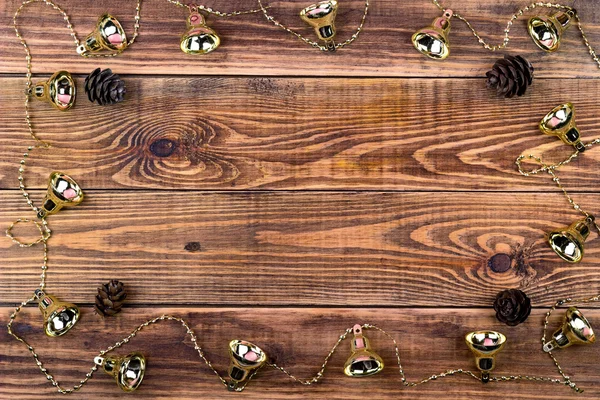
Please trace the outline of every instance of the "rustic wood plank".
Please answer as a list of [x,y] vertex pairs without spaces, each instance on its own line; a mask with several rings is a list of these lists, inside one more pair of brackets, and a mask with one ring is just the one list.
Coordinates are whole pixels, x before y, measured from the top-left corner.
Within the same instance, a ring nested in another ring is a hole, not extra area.
[[[187,56],[179,50],[180,36],[185,29],[186,11],[162,1],[147,1],[143,2],[141,29],[138,42],[115,60],[84,59],[76,54],[73,42],[60,16],[48,7],[31,6],[20,22],[34,54],[34,71],[47,73],[68,66],[72,72],[88,73],[100,63],[111,65],[123,73],[217,75],[227,74],[244,75],[278,75],[413,76],[482,76],[499,56],[482,48],[465,25],[454,19],[450,36],[452,53],[443,63],[430,60],[415,51],[409,39],[415,31],[429,24],[442,13],[428,0],[415,1],[373,0],[367,22],[358,41],[333,55],[321,53],[267,22],[261,14],[227,19],[209,18],[209,25],[216,29],[223,39],[221,48],[205,57]],[[569,77],[598,77],[598,69],[583,44],[578,30],[573,26],[565,34],[561,48],[556,54],[547,54],[537,48],[527,34],[525,17],[514,24],[507,52],[526,55],[535,66],[538,76]],[[514,11],[530,3],[522,0],[479,1],[475,0],[456,1],[448,0],[444,4],[467,17],[486,39],[493,44],[501,44],[506,24]],[[101,2],[87,2],[61,1],[82,38],[94,28],[98,15],[108,10],[120,19],[130,37],[132,33],[135,2],[109,0]],[[24,73],[24,53],[12,30],[12,17],[21,0],[1,0],[0,5],[0,46],[3,50],[0,66],[2,72]],[[309,2],[303,0],[269,1],[275,18],[314,39],[312,29],[304,25],[297,15]],[[342,1],[336,22],[339,40],[345,40],[354,32],[362,15],[364,2],[360,0]],[[592,44],[600,45],[600,14],[594,2],[575,2]],[[237,0],[202,2],[208,6],[226,11],[252,8],[256,2]]]
[[[407,378],[412,381],[451,368],[474,369],[474,360],[464,343],[464,335],[471,330],[494,329],[507,334],[507,345],[497,358],[496,374],[559,376],[550,358],[541,351],[539,340],[544,310],[535,310],[526,322],[516,327],[508,327],[496,321],[492,309],[354,309],[208,308],[127,308],[118,316],[102,320],[89,308],[83,308],[83,318],[72,331],[58,339],[46,338],[42,331],[40,311],[28,307],[16,324],[17,331],[26,336],[53,375],[65,385],[76,383],[91,366],[93,358],[100,349],[115,342],[144,320],[166,313],[183,317],[191,324],[207,354],[221,374],[228,368],[227,341],[238,338],[249,340],[262,347],[272,359],[302,378],[314,375],[342,331],[356,323],[373,323],[390,332],[400,342],[400,354]],[[579,395],[562,386],[533,382],[482,384],[465,377],[450,377],[416,388],[401,387],[392,342],[374,331],[365,331],[374,349],[384,360],[386,367],[379,375],[365,379],[353,379],[343,376],[342,367],[349,354],[349,341],[344,342],[332,358],[322,382],[308,387],[297,384],[279,372],[266,368],[256,376],[243,394],[246,399],[271,399],[363,399],[367,390],[371,398],[444,399],[482,398],[489,399],[596,399],[600,394],[597,367],[600,357],[597,346],[578,346],[555,352],[566,372],[586,391]],[[136,398],[158,398],[197,399],[200,392],[203,398],[239,398],[239,394],[228,393],[206,366],[200,362],[183,328],[175,322],[167,322],[142,332],[116,355],[139,349],[148,357],[148,370],[142,385],[135,394]],[[4,383],[0,386],[0,397],[24,399],[47,398],[54,390],[39,371],[26,349],[1,329],[0,334],[0,374]],[[109,377],[99,371],[78,396],[88,399],[104,399],[124,396]],[[592,323],[600,321],[600,310],[583,310]],[[1,308],[0,323],[6,324],[10,309]],[[550,326],[557,327],[564,311],[558,311]]]
[[[49,218],[54,234],[50,241],[49,285],[59,293],[67,293],[76,302],[92,302],[96,286],[110,279],[124,280],[132,291],[131,302],[138,304],[326,305],[453,306],[488,306],[498,290],[510,287],[523,287],[536,304],[552,304],[557,297],[584,295],[600,288],[600,247],[595,232],[588,238],[584,263],[573,265],[560,261],[545,242],[544,233],[568,224],[577,217],[560,194],[500,193],[420,193],[276,192],[232,193],[90,191],[82,205]],[[0,246],[4,257],[0,271],[0,298],[15,303],[34,289],[38,278],[41,248],[23,249],[3,239]],[[1,193],[0,226],[31,213],[16,190]],[[598,203],[598,195],[578,195],[579,204],[592,206]],[[506,254],[507,260],[497,265],[488,264],[495,254]],[[184,249],[190,242],[199,242],[197,252]],[[33,231],[21,228],[14,232],[24,235]],[[43,193],[35,192],[32,197],[39,200]]]
[[[597,95],[600,91],[600,80],[537,80],[531,92],[518,99],[499,99],[486,88],[483,80],[368,79],[160,78],[127,78],[128,98],[124,104],[104,108],[90,104],[86,99],[79,79],[81,95],[75,108],[62,114],[41,102],[32,103],[33,119],[40,137],[53,143],[54,149],[31,153],[27,184],[31,187],[45,188],[48,171],[52,169],[67,170],[88,188],[231,189],[340,189],[557,191],[552,182],[544,177],[525,178],[519,175],[514,164],[515,157],[524,152],[542,155],[547,161],[563,159],[573,148],[539,132],[537,125],[545,113],[561,102],[571,100],[576,103],[579,127],[585,140],[598,136],[596,117],[600,112]],[[6,93],[0,100],[2,135],[0,139],[0,185],[4,188],[16,188],[16,169],[23,150],[32,142],[26,130],[23,115],[22,79],[0,78]],[[561,176],[569,189],[596,191],[600,181],[597,171],[600,154],[595,147],[563,170]]]

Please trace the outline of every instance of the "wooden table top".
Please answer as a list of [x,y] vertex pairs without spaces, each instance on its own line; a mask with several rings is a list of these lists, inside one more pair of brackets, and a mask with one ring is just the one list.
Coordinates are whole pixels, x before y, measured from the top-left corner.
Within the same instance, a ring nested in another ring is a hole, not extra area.
[[[441,14],[428,0],[372,0],[364,30],[356,42],[334,54],[321,53],[267,22],[261,14],[207,20],[223,39],[220,49],[206,56],[187,56],[179,50],[179,38],[185,28],[186,10],[155,0],[143,2],[140,36],[130,48],[116,58],[85,59],[78,56],[60,14],[39,3],[28,6],[19,21],[32,52],[34,81],[46,79],[59,68],[75,74],[79,96],[74,108],[62,114],[43,102],[31,101],[31,111],[36,133],[53,147],[31,152],[25,181],[36,204],[44,197],[49,173],[57,169],[74,177],[87,193],[83,204],[47,218],[54,233],[49,242],[48,292],[81,306],[82,320],[64,338],[46,338],[38,309],[28,306],[14,326],[29,340],[54,376],[67,388],[78,383],[93,364],[93,357],[147,319],[167,313],[185,318],[198,334],[199,342],[218,371],[226,374],[228,340],[245,339],[260,345],[271,358],[300,378],[314,375],[342,331],[356,323],[370,323],[387,330],[399,341],[402,364],[411,382],[451,368],[476,369],[463,335],[474,329],[495,329],[507,335],[508,343],[498,358],[495,374],[559,376],[550,358],[541,351],[542,320],[547,308],[560,298],[595,295],[600,289],[600,243],[594,231],[588,239],[584,261],[573,266],[559,260],[545,243],[544,233],[573,221],[578,216],[547,176],[522,177],[513,162],[520,153],[540,155],[550,161],[564,158],[572,148],[538,132],[537,123],[554,106],[571,100],[576,106],[578,125],[584,139],[599,137],[600,71],[588,54],[575,25],[565,32],[560,51],[549,55],[538,50],[527,35],[525,18],[515,21],[508,50],[495,53],[482,49],[465,25],[453,19],[450,57],[442,62],[431,61],[414,50],[409,36]],[[364,332],[387,365],[383,373],[367,379],[349,379],[341,372],[351,344],[344,341],[318,384],[303,387],[277,371],[265,367],[241,395],[228,393],[197,355],[182,326],[167,322],[142,332],[117,354],[140,349],[149,359],[143,386],[131,397],[147,399],[284,399],[596,399],[600,397],[600,352],[596,346],[577,346],[555,353],[565,371],[586,391],[579,396],[563,386],[529,382],[479,383],[465,376],[448,377],[416,388],[402,387],[392,343],[377,331]],[[0,228],[32,213],[18,190],[17,163],[31,141],[24,120],[25,54],[12,29],[12,16],[21,1],[0,0]],[[17,399],[62,398],[39,371],[26,348],[0,329],[0,398]],[[38,286],[41,247],[21,249],[6,238],[0,241],[0,326],[6,326],[10,312]],[[503,100],[485,86],[485,73],[502,54],[525,55],[534,66],[536,79],[523,97]],[[514,0],[449,0],[444,3],[468,18],[487,40],[500,44],[507,19],[526,2]],[[584,209],[599,212],[600,152],[594,147],[560,172],[561,179]],[[111,0],[100,2],[61,0],[81,37],[92,31],[98,16],[107,10],[118,18],[131,36],[136,3]],[[110,68],[125,80],[128,95],[122,104],[103,107],[90,103],[83,92],[83,78],[96,67]],[[497,321],[491,304],[498,290],[520,288],[531,297],[534,309],[527,322],[512,328]],[[113,278],[124,282],[129,293],[122,313],[102,320],[92,309],[97,286]],[[363,13],[363,0],[341,0],[336,22],[339,38],[351,36]],[[100,372],[73,398],[94,399],[125,397],[107,375]],[[297,15],[306,1],[270,1],[275,18],[313,38]],[[591,43],[600,47],[600,10],[594,2],[574,1]],[[203,3],[223,11],[254,7],[254,0]],[[600,325],[600,308],[592,303],[584,311],[593,324]],[[551,319],[551,331],[560,324],[562,310]],[[23,227],[17,233],[33,238],[33,231]]]

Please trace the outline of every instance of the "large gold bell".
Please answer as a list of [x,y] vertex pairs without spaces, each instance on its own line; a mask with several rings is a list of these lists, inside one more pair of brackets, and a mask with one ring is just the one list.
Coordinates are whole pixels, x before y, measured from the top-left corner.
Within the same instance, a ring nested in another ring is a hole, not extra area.
[[364,377],[371,376],[378,373],[384,369],[384,362],[380,356],[371,350],[369,340],[363,335],[361,325],[357,324],[353,328],[353,332],[354,336],[351,345],[351,354],[344,366],[344,372],[347,376],[354,377]]
[[565,348],[577,344],[593,344],[595,341],[595,335],[590,323],[576,307],[570,307],[566,312],[562,326],[557,330],[554,333],[551,340],[543,345],[543,349],[545,352],[549,352],[557,348]]
[[573,103],[565,103],[554,108],[539,122],[539,129],[545,134],[557,136],[565,143],[572,145],[580,152],[585,151],[585,146],[581,141],[580,134],[575,122],[575,109]]
[[470,350],[474,353],[476,360],[476,366],[482,373],[481,378],[483,383],[489,382],[489,372],[495,368],[495,358],[498,352],[502,350],[506,342],[506,337],[501,333],[494,331],[475,331],[467,334],[465,338],[466,343]]
[[38,306],[43,315],[44,323],[44,330],[47,335],[51,337],[56,337],[64,335],[67,332],[75,325],[79,318],[80,312],[77,306],[71,303],[64,302],[59,300],[54,296],[46,294],[43,290],[37,289],[35,292],[35,296],[38,301]]
[[251,373],[263,366],[267,359],[265,352],[257,346],[249,342],[242,340],[232,340],[229,344],[230,365],[228,370],[230,381],[227,388],[232,391],[237,391],[241,384],[245,382],[254,374]]
[[550,247],[564,260],[571,263],[576,263],[580,262],[584,254],[584,243],[590,232],[590,226],[594,221],[594,216],[588,216],[590,217],[573,222],[569,227],[549,233],[548,240]]
[[125,392],[131,392],[137,389],[141,384],[145,374],[146,366],[146,359],[140,352],[134,352],[124,356],[113,356],[105,358],[99,356],[94,359],[94,361],[97,365],[101,366],[106,373],[114,378],[119,388]]
[[301,19],[314,28],[315,32],[320,40],[330,43],[332,43],[333,39],[335,36],[336,32],[334,23],[338,7],[338,3],[337,0],[330,0],[326,1],[323,1],[309,6],[301,10],[300,15]]
[[95,30],[88,35],[83,42],[77,49],[77,53],[84,55],[90,52],[97,52],[103,50],[115,51],[119,52],[123,50],[127,47],[127,41],[125,32],[120,23],[117,19],[109,14],[105,14],[99,17]]
[[46,81],[39,82],[32,88],[28,90],[28,95],[32,95],[37,99],[43,101],[47,101],[60,111],[65,111],[72,107],[75,102],[76,96],[76,85],[70,73],[66,71],[57,71]]
[[187,19],[187,31],[182,35],[181,39],[180,48],[184,53],[193,55],[200,54],[206,54],[215,50],[220,44],[220,39],[214,30],[210,28],[206,25],[204,16],[197,12],[192,12]]
[[38,209],[38,218],[44,218],[48,215],[56,213],[65,206],[72,206],[77,205],[83,201],[84,194],[78,184],[69,176],[60,172],[53,172],[50,176],[47,192],[42,207]]
[[417,50],[423,54],[433,59],[444,60],[450,53],[450,45],[448,37],[450,30],[450,19],[453,14],[452,10],[446,9],[442,16],[435,19],[431,25],[421,29],[413,34],[412,39],[412,43]]
[[563,31],[567,29],[575,15],[575,10],[568,10],[566,11],[560,11],[550,16],[536,16],[529,19],[528,24],[528,31],[533,41],[538,47],[547,52],[555,52],[559,47]]

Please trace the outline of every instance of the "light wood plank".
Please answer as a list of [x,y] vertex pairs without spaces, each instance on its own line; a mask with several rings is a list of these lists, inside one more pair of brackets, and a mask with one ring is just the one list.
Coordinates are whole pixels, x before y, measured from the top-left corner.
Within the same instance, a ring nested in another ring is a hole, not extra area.
[[[209,23],[222,37],[222,47],[203,58],[186,55],[179,50],[180,35],[185,31],[186,11],[162,1],[143,1],[140,36],[135,44],[115,60],[84,59],[75,53],[75,47],[59,14],[41,5],[31,6],[19,21],[33,52],[34,71],[47,73],[68,66],[73,72],[87,73],[100,64],[109,64],[124,73],[207,75],[301,75],[320,76],[333,75],[356,76],[483,76],[499,55],[483,49],[466,26],[458,20],[453,20],[450,38],[452,53],[443,63],[428,59],[413,48],[410,39],[415,31],[431,23],[441,13],[429,0],[418,1],[372,0],[369,17],[358,41],[333,55],[321,53],[267,22],[261,14],[227,19],[209,17]],[[568,77],[598,77],[598,67],[590,57],[575,26],[566,31],[560,51],[549,55],[537,48],[527,34],[526,21],[532,12],[515,22],[511,34],[511,41],[505,52],[526,55],[534,65],[539,76]],[[481,1],[469,0],[459,2],[450,0],[442,2],[468,18],[476,29],[492,44],[501,44],[506,24],[512,14],[529,2],[520,0]],[[99,15],[107,11],[119,18],[131,37],[136,3],[109,0],[101,2],[87,2],[61,1],[82,39],[92,30]],[[3,50],[0,67],[3,72],[24,73],[24,52],[12,30],[12,17],[21,0],[1,0],[0,5],[0,45]],[[298,18],[299,11],[310,3],[304,0],[269,1],[271,12],[277,19],[312,39],[316,38],[312,30]],[[345,40],[354,32],[362,15],[364,4],[362,0],[342,1],[336,22],[339,40]],[[591,44],[600,45],[600,16],[595,3],[587,1],[574,4],[579,11]],[[203,4],[225,11],[254,8],[256,1],[205,1]],[[546,8],[539,13],[550,12]]]
[[[569,155],[573,149],[556,138],[541,134],[537,127],[540,119],[557,104],[569,100],[576,102],[578,124],[585,140],[597,137],[596,118],[600,111],[597,95],[600,91],[600,80],[537,80],[530,93],[519,99],[499,99],[485,87],[484,80],[224,78],[126,78],[129,93],[126,102],[109,108],[90,104],[84,96],[81,78],[76,108],[62,114],[41,102],[32,103],[32,115],[39,136],[53,144],[54,149],[32,152],[28,162],[31,167],[26,175],[28,187],[44,188],[50,169],[67,170],[89,188],[200,189],[340,189],[557,191],[551,180],[544,177],[525,178],[518,173],[513,161],[521,153],[541,155],[548,161],[557,161]],[[22,79],[0,78],[7,95],[0,100],[2,135],[0,139],[0,185],[4,188],[16,188],[16,170],[22,153],[32,142],[27,132],[23,116]],[[596,191],[600,182],[597,172],[600,154],[594,147],[560,173],[568,189]]]
[[[507,327],[496,320],[492,309],[348,309],[226,308],[126,308],[117,317],[101,320],[88,308],[83,308],[83,317],[74,329],[62,338],[48,338],[43,334],[39,310],[27,308],[15,326],[33,345],[51,373],[64,385],[77,383],[89,369],[97,352],[124,336],[139,323],[164,313],[180,316],[189,321],[207,355],[221,373],[225,373],[228,364],[227,341],[234,339],[250,340],[263,348],[270,358],[301,378],[314,376],[339,334],[356,323],[375,324],[388,331],[399,341],[401,359],[408,379],[412,381],[449,369],[475,370],[474,360],[463,339],[467,332],[479,329],[493,329],[506,333],[508,340],[504,350],[498,355],[495,373],[509,375],[559,376],[550,358],[542,352],[540,342],[544,309],[535,310],[526,322],[516,327]],[[598,346],[577,346],[554,352],[564,369],[586,392],[579,395],[562,386],[535,382],[510,382],[483,384],[466,377],[449,377],[415,388],[405,388],[401,386],[392,341],[373,331],[365,331],[374,349],[384,360],[386,367],[379,375],[364,379],[352,379],[344,376],[341,367],[350,353],[348,339],[333,356],[321,382],[307,387],[295,383],[279,372],[266,368],[257,375],[241,396],[251,399],[364,399],[366,394],[376,399],[459,399],[474,398],[497,399],[596,399],[600,394],[597,365],[600,361]],[[115,355],[137,350],[147,355],[148,369],[143,384],[133,396],[137,398],[215,399],[239,398],[240,394],[229,394],[209,369],[200,361],[183,327],[174,322],[167,322],[142,332]],[[0,373],[3,383],[0,387],[0,397],[25,399],[57,398],[24,346],[14,340],[2,329],[0,333]],[[100,370],[76,397],[90,399],[125,397],[110,378]],[[592,323],[600,321],[600,310],[583,310]],[[550,327],[557,327],[564,311],[557,311]],[[9,308],[1,308],[0,322],[6,325]]]
[[[59,293],[68,293],[76,302],[92,302],[95,288],[110,279],[122,279],[132,292],[131,301],[138,304],[346,305],[487,306],[500,289],[522,286],[532,297],[535,304],[551,304],[558,296],[581,295],[600,289],[600,246],[594,231],[587,241],[584,263],[572,265],[562,262],[545,243],[544,233],[568,224],[578,217],[559,194],[459,193],[340,193],[336,192],[296,193],[231,193],[90,191],[82,205],[48,218],[54,234],[50,241],[49,285]],[[41,248],[22,249],[5,239],[0,242],[3,258],[0,274],[0,299],[16,302],[35,288],[41,257]],[[0,226],[7,226],[11,221],[31,214],[17,191],[2,192]],[[578,202],[591,207],[598,202],[598,195],[578,195]],[[491,268],[488,262],[497,254],[508,254],[507,262]],[[189,242],[199,242],[200,251],[192,252],[184,249]],[[21,235],[33,232],[25,227],[14,230]],[[39,199],[43,194],[37,191],[32,197]]]

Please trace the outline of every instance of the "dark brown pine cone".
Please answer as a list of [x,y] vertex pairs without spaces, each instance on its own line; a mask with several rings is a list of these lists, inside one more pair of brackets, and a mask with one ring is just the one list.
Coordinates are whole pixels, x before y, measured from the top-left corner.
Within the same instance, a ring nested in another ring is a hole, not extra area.
[[116,280],[111,280],[109,283],[102,285],[98,288],[98,293],[96,296],[94,307],[97,313],[103,317],[113,315],[121,311],[122,305],[126,297],[126,294],[123,283]]
[[100,105],[114,104],[123,101],[126,90],[124,83],[117,74],[113,74],[111,69],[102,70],[99,67],[86,77],[84,84],[84,88],[89,100],[92,102],[96,102]]
[[510,326],[515,326],[525,321],[529,315],[531,310],[531,301],[523,291],[516,289],[508,289],[498,293],[494,302],[494,308],[498,320]]
[[532,84],[534,68],[523,56],[517,56],[505,55],[503,59],[499,59],[494,65],[492,69],[486,73],[487,79],[487,87],[496,89],[498,94],[508,98],[515,96],[513,95],[521,96],[525,93],[528,86]]

